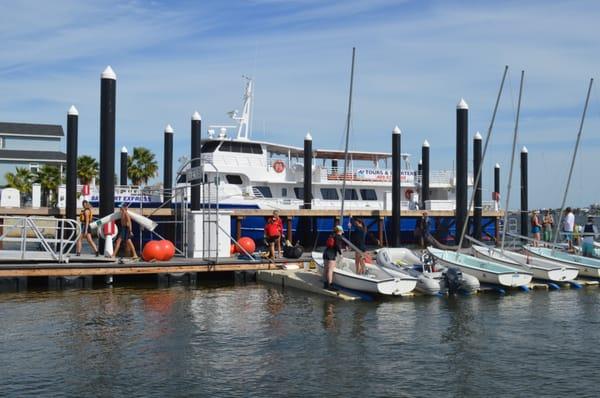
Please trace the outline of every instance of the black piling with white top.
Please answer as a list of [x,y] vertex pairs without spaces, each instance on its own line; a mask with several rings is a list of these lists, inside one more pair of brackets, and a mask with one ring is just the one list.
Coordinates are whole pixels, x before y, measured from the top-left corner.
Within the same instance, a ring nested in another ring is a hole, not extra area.
[[[303,177],[303,209],[312,209],[312,174],[313,152],[312,137],[310,132],[305,135],[304,143],[303,160],[304,164]],[[302,217],[300,228],[300,234],[299,234],[302,244],[307,249],[313,246],[315,237],[313,235],[313,221],[312,217]]]
[[430,146],[427,140],[425,140],[422,146],[422,161],[421,182],[422,190],[421,188],[422,208],[426,210],[426,201],[430,201],[430,187]]
[[480,175],[479,181],[474,188],[474,203],[473,226],[473,237],[478,240],[481,240],[482,236],[482,176],[480,173],[482,158],[482,137],[477,131],[473,141],[473,172],[475,176]]
[[174,131],[170,125],[166,125],[164,132],[164,157],[163,192],[163,201],[165,202],[171,199],[172,195],[173,166],[173,135]]
[[497,162],[494,169],[494,191],[493,198],[499,205],[500,197],[500,166]]
[[128,185],[128,151],[127,149],[124,145],[121,149],[120,158],[120,180],[119,185],[124,186]]
[[66,150],[67,154],[66,175],[66,218],[74,220],[77,218],[77,167],[78,145],[78,112],[74,105],[68,110],[67,121],[67,145]]
[[[116,113],[116,75],[109,65],[103,72],[101,76],[100,132],[100,165],[99,175],[100,179],[99,208],[99,217],[101,218],[114,212],[114,197],[115,153],[115,135]],[[100,239],[100,252],[104,252],[104,240]]]
[[467,213],[468,179],[468,105],[462,98],[456,107],[456,205],[455,216],[456,240],[458,243],[465,222]]
[[400,247],[400,235],[401,199],[401,132],[398,126],[393,129],[392,136],[392,214],[390,227],[391,231],[391,240],[388,245],[391,247]]
[[520,163],[521,179],[521,236],[528,236],[529,225],[528,224],[528,157],[528,149],[524,146],[521,151]]
[[[201,163],[200,161],[201,153],[201,118],[199,112],[194,112],[191,119],[191,168],[195,168],[200,167]],[[190,206],[191,210],[200,210],[201,206],[201,193],[200,180],[194,180],[192,181]]]

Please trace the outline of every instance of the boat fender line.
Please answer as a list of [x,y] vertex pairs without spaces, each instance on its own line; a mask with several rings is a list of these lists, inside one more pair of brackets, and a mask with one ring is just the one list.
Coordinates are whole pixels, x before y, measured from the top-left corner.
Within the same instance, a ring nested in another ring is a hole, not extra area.
[[557,284],[550,282],[547,283],[547,284],[551,290],[560,290],[560,286],[557,285]]
[[524,292],[528,292],[530,291],[529,287],[528,287],[524,285],[520,286],[519,285],[519,289]]
[[582,288],[582,285],[574,281],[568,281],[568,282],[573,288],[578,289]]

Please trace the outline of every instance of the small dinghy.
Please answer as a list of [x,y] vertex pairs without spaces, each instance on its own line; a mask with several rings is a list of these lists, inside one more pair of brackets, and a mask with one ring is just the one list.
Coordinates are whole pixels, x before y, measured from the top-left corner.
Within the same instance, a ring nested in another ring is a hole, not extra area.
[[510,251],[501,251],[497,248],[474,245],[471,248],[474,255],[479,258],[496,262],[513,268],[532,273],[534,278],[542,280],[557,282],[570,281],[574,280],[577,276],[579,271],[576,267],[534,256]]
[[[473,276],[455,272],[448,272],[448,269],[441,267],[437,270],[433,261],[429,261],[425,258],[420,258],[414,254],[411,250],[404,248],[385,248],[377,251],[376,261],[384,270],[394,276],[405,275],[407,274],[417,279],[416,290],[424,294],[429,295],[445,294],[449,292],[457,292],[472,293],[477,291],[480,286],[479,281]],[[428,258],[429,253],[425,253]]]
[[[341,256],[338,256],[334,272],[333,283],[344,288],[370,293],[395,296],[409,293],[415,289],[417,283],[417,279],[409,275],[403,274],[403,276],[393,276],[385,271],[380,267],[376,265],[367,263],[365,266],[366,274],[357,274],[355,271],[355,261]],[[313,252],[312,256],[321,272],[323,271],[324,263],[322,253],[317,252]]]
[[429,246],[427,250],[432,254],[433,257],[443,265],[449,267],[457,267],[464,273],[474,276],[481,282],[511,287],[525,286],[531,281],[532,277],[531,273],[490,261],[481,259],[461,253],[436,249]]
[[600,259],[581,256],[557,250],[553,250],[549,248],[539,247],[534,247],[529,245],[525,245],[524,250],[529,253],[541,258],[560,263],[566,266],[571,266],[577,268],[579,271],[579,275],[596,278],[600,277]]

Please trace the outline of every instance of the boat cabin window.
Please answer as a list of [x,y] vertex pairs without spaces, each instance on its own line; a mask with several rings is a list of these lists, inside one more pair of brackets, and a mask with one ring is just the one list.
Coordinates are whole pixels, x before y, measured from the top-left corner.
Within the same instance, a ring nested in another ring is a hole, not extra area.
[[241,176],[237,175],[226,175],[226,179],[229,184],[240,185],[242,185],[243,184]]
[[262,148],[260,144],[252,143],[248,143],[233,141],[224,141],[219,150],[219,151],[224,152],[250,153],[253,154],[263,154]]
[[[303,188],[297,187],[295,187],[294,190],[295,195],[297,199],[304,199],[304,193]],[[312,193],[311,195],[311,200],[312,198]]]
[[281,191],[281,196],[283,197],[287,197],[288,192],[287,189],[288,188],[282,188]]
[[356,190],[354,189],[346,189],[345,192],[345,200],[358,200],[358,195]]
[[374,189],[360,189],[360,195],[361,193],[362,200],[377,200],[377,195]]
[[261,193],[263,197],[268,198],[272,198],[272,193],[269,186],[255,186],[256,189]]
[[321,188],[321,191],[322,199],[327,200],[339,200],[339,196],[336,189],[334,188]]
[[205,143],[204,143],[201,148],[201,153],[210,153],[214,152],[219,145],[220,143],[220,141],[209,141]]

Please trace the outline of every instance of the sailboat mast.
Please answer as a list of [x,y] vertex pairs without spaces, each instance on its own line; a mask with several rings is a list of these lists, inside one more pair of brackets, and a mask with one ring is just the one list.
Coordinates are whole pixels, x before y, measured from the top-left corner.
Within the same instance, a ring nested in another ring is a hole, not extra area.
[[567,182],[565,191],[563,197],[559,217],[558,223],[556,224],[554,236],[554,242],[553,250],[555,249],[558,239],[559,229],[562,222],[563,214],[570,185],[571,180],[575,162],[578,150],[583,127],[586,116],[587,111],[592,87],[594,79],[591,77],[589,84],[585,103],[579,127],[578,133],[574,150],[572,158]]
[[345,140],[344,165],[343,169],[342,190],[342,198],[340,216],[340,223],[343,223],[346,186],[346,182],[348,165],[348,159],[349,137],[351,118],[352,101],[353,87],[354,71],[355,61],[355,47],[353,47],[352,52],[352,59],[350,81],[348,108],[346,125]]
[[518,135],[518,130],[519,124],[522,93],[524,77],[524,71],[521,71],[521,77],[519,91],[518,103],[515,124],[512,146],[510,169],[509,171],[507,192],[505,209],[503,221],[503,230],[501,244],[501,250],[503,253],[504,250],[508,216],[508,211],[510,196],[512,185],[512,178],[516,146]]

